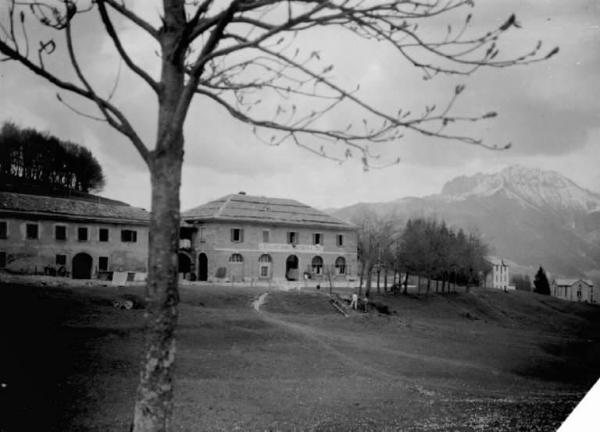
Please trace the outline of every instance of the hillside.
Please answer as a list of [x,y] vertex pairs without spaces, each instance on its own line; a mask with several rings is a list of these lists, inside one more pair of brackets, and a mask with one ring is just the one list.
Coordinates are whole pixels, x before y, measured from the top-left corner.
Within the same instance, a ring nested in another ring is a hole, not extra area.
[[585,275],[600,282],[600,195],[582,188],[558,173],[515,166],[507,168],[498,173],[455,178],[444,186],[440,194],[419,198],[405,198],[383,203],[362,203],[332,211],[333,215],[348,220],[354,220],[367,211],[373,211],[381,216],[395,218],[401,227],[409,217],[436,217],[446,220],[449,224],[480,233],[485,241],[492,247],[492,253],[516,263],[525,268],[536,268],[541,265],[554,275],[580,277]]

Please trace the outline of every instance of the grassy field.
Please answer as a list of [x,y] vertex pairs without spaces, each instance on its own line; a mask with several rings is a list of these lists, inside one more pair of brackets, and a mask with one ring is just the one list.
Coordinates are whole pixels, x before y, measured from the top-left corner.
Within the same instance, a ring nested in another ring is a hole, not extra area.
[[[388,305],[392,315],[354,313],[346,319],[331,307],[325,294],[317,291],[293,292],[270,291],[258,312],[252,304],[266,289],[201,286],[182,288],[176,369],[176,396],[172,431],[542,431],[555,430],[600,375],[600,308],[566,302],[529,293],[474,290],[470,293],[422,296],[380,296],[375,299]],[[143,338],[143,307],[128,311],[112,308],[112,299],[126,293],[141,302],[142,288],[84,287],[41,287],[7,284],[0,285],[0,331],[3,348],[0,363],[0,431],[129,431]]]

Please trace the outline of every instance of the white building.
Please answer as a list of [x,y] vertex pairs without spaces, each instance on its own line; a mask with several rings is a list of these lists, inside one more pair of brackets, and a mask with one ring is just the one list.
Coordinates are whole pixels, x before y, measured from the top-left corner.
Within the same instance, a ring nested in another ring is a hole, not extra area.
[[488,261],[489,261],[492,267],[492,271],[488,275],[486,279],[486,286],[488,287],[505,290],[513,290],[516,288],[510,284],[509,271],[509,267],[507,263],[502,259],[495,257],[488,257]]
[[551,285],[551,295],[558,298],[570,301],[594,303],[598,303],[598,293],[593,291],[595,290],[594,285],[590,280],[578,279],[555,279]]

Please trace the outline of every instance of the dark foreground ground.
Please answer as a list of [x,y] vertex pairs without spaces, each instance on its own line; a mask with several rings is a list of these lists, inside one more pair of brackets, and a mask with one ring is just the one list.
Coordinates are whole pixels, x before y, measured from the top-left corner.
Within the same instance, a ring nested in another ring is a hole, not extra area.
[[[528,293],[505,293],[488,290],[424,297],[379,297],[394,313],[385,316],[375,312],[344,317],[331,308],[324,294],[315,292],[270,292],[258,313],[251,304],[262,292],[259,288],[183,287],[176,368],[176,398],[171,431],[554,431],[600,375],[600,308],[570,303]],[[0,432],[33,431],[129,431],[143,337],[143,309],[117,310],[111,306],[113,298],[127,293],[141,302],[142,288],[118,289],[111,287],[53,288],[0,284],[0,383]]]

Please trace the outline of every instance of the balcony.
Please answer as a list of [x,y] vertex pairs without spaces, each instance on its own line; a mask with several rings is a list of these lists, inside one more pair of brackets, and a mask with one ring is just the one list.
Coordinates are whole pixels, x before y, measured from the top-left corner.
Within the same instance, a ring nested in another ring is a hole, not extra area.
[[182,249],[188,249],[186,250],[192,249],[192,243],[191,239],[180,239],[179,242],[179,248]]

